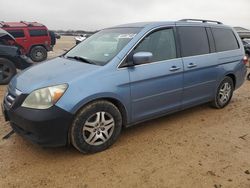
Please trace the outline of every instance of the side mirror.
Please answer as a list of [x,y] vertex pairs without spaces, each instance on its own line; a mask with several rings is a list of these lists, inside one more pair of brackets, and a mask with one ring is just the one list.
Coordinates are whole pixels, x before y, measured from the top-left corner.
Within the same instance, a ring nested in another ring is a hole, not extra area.
[[134,54],[133,57],[133,63],[136,65],[138,65],[152,62],[153,54],[150,52],[138,52]]

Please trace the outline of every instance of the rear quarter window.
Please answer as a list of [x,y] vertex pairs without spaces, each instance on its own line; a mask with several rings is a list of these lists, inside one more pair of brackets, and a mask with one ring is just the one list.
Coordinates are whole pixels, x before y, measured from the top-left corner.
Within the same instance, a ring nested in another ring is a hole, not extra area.
[[8,32],[15,38],[21,38],[25,37],[24,32],[23,30],[19,29],[17,30],[7,30],[7,32]]
[[181,26],[179,27],[178,28],[178,33],[180,40],[181,47],[181,51],[182,57],[193,56],[197,55],[208,54],[210,53],[210,49],[208,39],[207,33],[205,27],[195,27],[185,26]]
[[31,30],[30,28],[29,33],[31,37],[48,36],[48,34],[47,30]]
[[216,49],[217,52],[219,52],[231,50],[239,49],[239,45],[237,40],[232,30],[231,29],[219,28],[212,28],[212,32],[214,37]]

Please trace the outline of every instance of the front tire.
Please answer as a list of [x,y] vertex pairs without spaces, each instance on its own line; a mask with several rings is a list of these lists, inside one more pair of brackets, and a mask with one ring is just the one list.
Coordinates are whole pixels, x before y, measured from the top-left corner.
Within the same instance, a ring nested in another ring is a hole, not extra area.
[[213,102],[212,101],[212,106],[215,108],[219,109],[223,108],[228,105],[233,95],[234,88],[234,84],[232,78],[226,76],[222,81],[219,86],[217,90],[215,98]]
[[120,112],[118,108],[113,104],[107,101],[98,101],[91,103],[86,106],[78,113],[73,122],[70,133],[72,145],[78,150],[83,153],[94,153],[102,151],[108,148],[116,141],[120,134],[122,127],[122,117]]
[[6,84],[8,84],[12,78],[16,73],[16,68],[14,64],[14,63],[9,60],[4,58],[0,58],[0,83],[1,85]]
[[36,62],[40,62],[46,60],[47,58],[47,50],[42,46],[36,46],[32,48],[29,55],[31,56],[29,57],[33,60],[32,61]]

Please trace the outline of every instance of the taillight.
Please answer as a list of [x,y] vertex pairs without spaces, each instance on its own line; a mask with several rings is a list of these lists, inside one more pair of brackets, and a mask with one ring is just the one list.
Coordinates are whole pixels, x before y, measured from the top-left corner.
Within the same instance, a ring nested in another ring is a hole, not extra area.
[[248,57],[246,56],[244,56],[243,61],[244,64],[246,65],[248,62]]

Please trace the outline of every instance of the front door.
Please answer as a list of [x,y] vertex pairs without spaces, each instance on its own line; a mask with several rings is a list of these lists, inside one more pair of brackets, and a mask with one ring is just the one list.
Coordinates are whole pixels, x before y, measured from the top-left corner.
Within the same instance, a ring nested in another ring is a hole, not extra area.
[[153,59],[151,63],[148,63],[131,67],[129,69],[131,87],[132,121],[138,121],[164,114],[170,111],[178,110],[181,106],[181,101],[183,85],[183,64],[181,59],[177,57],[175,41],[174,28],[165,28],[160,30],[155,31],[146,36],[132,52],[133,54],[139,52],[151,52],[153,55]]

